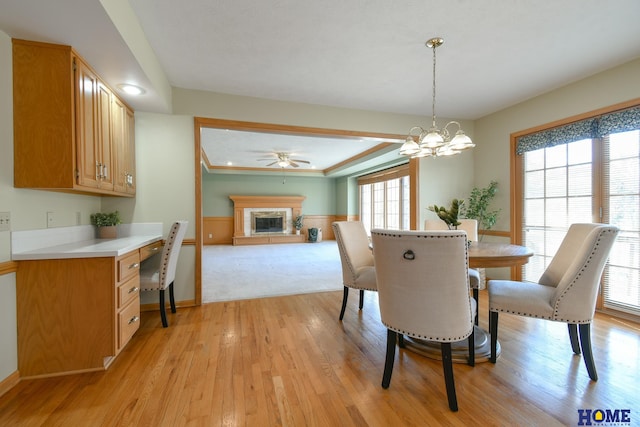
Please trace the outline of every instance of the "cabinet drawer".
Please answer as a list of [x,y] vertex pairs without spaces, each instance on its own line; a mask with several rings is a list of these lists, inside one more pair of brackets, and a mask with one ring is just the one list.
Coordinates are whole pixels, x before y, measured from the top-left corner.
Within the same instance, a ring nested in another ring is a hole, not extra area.
[[118,310],[127,305],[132,299],[138,298],[140,291],[140,279],[137,274],[135,277],[119,286],[118,289],[118,301],[117,308]]
[[122,349],[128,342],[133,335],[138,330],[140,323],[140,307],[138,293],[136,298],[118,314],[118,350]]
[[148,258],[156,254],[161,253],[162,249],[162,241],[158,241],[156,242],[151,244],[143,247],[139,249],[140,255],[140,261],[143,261]]
[[118,283],[122,282],[138,274],[140,267],[140,258],[139,253],[140,252],[136,251],[124,256],[117,261],[118,267]]

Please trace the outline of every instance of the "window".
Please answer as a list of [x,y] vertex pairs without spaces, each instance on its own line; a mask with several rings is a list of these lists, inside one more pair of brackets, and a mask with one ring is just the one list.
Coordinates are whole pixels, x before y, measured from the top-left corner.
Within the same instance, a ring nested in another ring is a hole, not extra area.
[[534,255],[528,264],[524,264],[524,277],[535,280],[541,276],[557,250],[570,224],[576,222],[593,222],[592,172],[593,173],[591,140],[584,140],[532,151],[524,153],[524,215],[522,221],[523,243],[534,251]]
[[369,234],[375,228],[396,229],[400,230],[409,229],[410,198],[409,171],[407,164],[399,167],[358,178],[360,202],[360,218]]
[[522,136],[515,143],[516,192],[520,191],[519,201],[516,205],[516,229],[521,231],[518,242],[532,248],[535,254],[529,263],[522,267],[522,279],[535,281],[539,278],[556,252],[570,224],[580,222],[602,222],[617,225],[621,231],[610,255],[608,265],[603,276],[603,292],[598,304],[599,308],[618,311],[640,317],[640,107],[620,112],[586,119],[579,122]]
[[640,131],[635,131],[612,134],[604,138],[604,199],[608,201],[608,217],[605,221],[617,225],[621,230],[609,260],[609,266],[605,280],[603,299],[603,307],[640,315],[640,204]]

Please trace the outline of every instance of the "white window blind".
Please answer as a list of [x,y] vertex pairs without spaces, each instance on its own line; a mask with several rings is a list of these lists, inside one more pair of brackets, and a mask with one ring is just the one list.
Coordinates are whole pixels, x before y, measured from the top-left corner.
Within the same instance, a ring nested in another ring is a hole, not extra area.
[[640,131],[636,130],[628,132],[614,133],[603,138],[603,197],[606,202],[602,221],[617,225],[621,230],[609,259],[609,267],[606,272],[604,282],[603,303],[604,307],[633,314],[640,315],[640,170]]

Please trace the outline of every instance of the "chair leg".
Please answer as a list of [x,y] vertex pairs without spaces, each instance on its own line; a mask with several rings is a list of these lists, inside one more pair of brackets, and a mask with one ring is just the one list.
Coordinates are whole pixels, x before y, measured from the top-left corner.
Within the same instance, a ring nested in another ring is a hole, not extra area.
[[577,355],[581,353],[578,337],[577,325],[569,323],[568,326],[569,335],[572,349],[573,353]]
[[359,309],[361,310],[363,309],[364,295],[364,290],[360,290],[359,295]]
[[498,322],[498,312],[489,311],[490,320],[489,318],[490,329],[491,351],[490,359],[489,359],[491,363],[496,363],[497,344]]
[[591,345],[590,332],[590,324],[579,324],[579,334],[583,357],[589,376],[593,381],[597,381],[598,377],[592,353]]
[[456,412],[458,408],[455,387],[453,372],[452,360],[451,351],[451,344],[447,342],[445,343],[441,343],[441,348],[443,368],[448,401],[450,410]]
[[168,288],[169,288],[170,302],[171,311],[172,313],[176,313],[176,308],[174,294],[174,284],[172,281],[171,283]]
[[349,288],[346,286],[345,285],[343,292],[343,299],[342,306],[339,318],[340,321],[342,321],[345,311],[347,303],[348,298]]
[[394,361],[395,357],[395,349],[397,338],[397,333],[387,328],[387,347],[385,364],[382,382],[382,386],[385,390],[389,387],[392,374]]
[[468,355],[468,365],[471,366],[475,366],[475,326],[471,334],[468,338],[468,348],[469,346]]
[[475,299],[477,310],[476,308],[475,319],[475,325],[478,326],[479,324],[479,319],[478,314],[479,310],[479,289],[475,288],[472,289],[472,290],[474,301]]
[[166,290],[162,289],[159,292],[159,306],[162,323],[164,328],[168,328],[168,325],[165,308],[165,291]]

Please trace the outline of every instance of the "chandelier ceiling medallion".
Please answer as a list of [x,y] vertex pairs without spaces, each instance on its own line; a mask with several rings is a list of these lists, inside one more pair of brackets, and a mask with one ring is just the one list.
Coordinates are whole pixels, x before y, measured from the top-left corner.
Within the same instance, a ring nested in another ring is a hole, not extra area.
[[[454,121],[450,121],[440,130],[436,124],[436,48],[440,46],[444,43],[444,39],[437,37],[429,39],[425,44],[427,47],[432,48],[433,54],[432,108],[432,125],[428,130],[419,126],[415,126],[411,128],[405,142],[400,149],[399,154],[414,158],[419,157],[431,157],[448,156],[457,154],[464,150],[475,147],[475,145],[472,141],[464,132],[458,122]],[[457,129],[452,139],[448,127],[452,125],[456,125]]]

